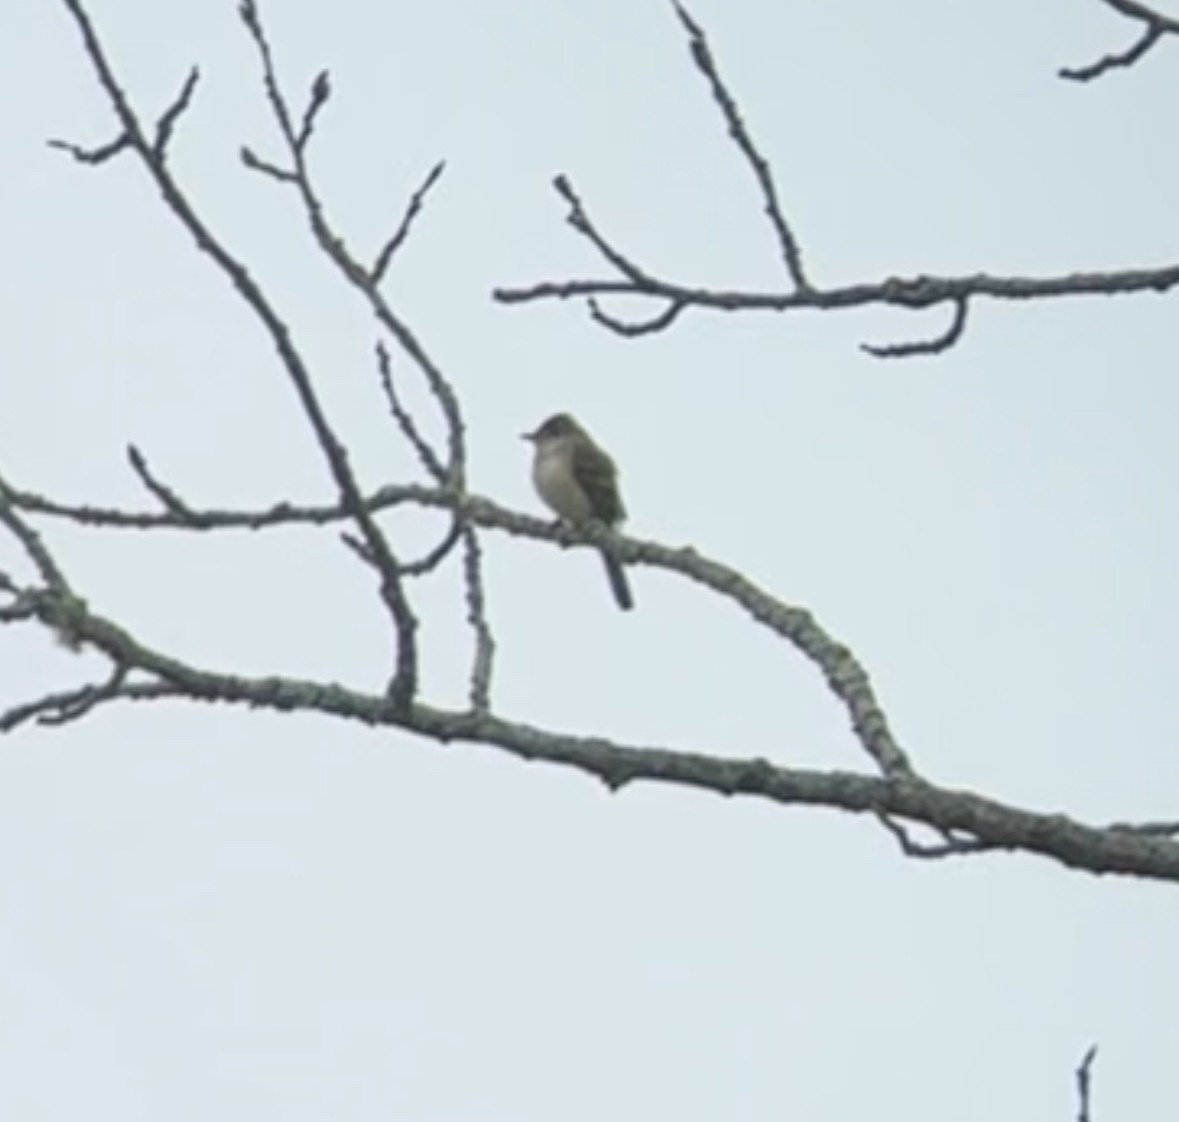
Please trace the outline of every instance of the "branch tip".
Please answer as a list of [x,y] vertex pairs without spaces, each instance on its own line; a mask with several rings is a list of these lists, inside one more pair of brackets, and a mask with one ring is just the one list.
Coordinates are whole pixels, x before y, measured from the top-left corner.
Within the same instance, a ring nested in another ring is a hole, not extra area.
[[965,295],[949,300],[953,307],[952,321],[942,333],[929,339],[883,345],[861,344],[860,349],[876,358],[887,359],[938,355],[951,348],[962,337],[967,323],[969,299]]

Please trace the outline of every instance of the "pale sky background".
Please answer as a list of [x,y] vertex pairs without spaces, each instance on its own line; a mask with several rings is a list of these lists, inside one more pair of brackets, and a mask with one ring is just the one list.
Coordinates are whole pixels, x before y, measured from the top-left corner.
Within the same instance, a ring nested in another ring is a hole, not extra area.
[[[1096,1040],[1095,1118],[1179,1118],[1179,894],[1177,887],[1089,876],[1021,855],[915,864],[870,820],[644,785],[616,795],[573,773],[330,721],[179,706],[107,710],[69,729],[21,731],[0,751],[0,1118],[25,1120],[677,1120],[1072,1119],[1076,1062]],[[556,409],[573,409],[620,460],[634,534],[701,549],[810,610],[866,663],[903,745],[930,779],[1099,823],[1179,812],[1179,531],[1175,518],[1177,296],[978,307],[962,344],[939,359],[881,364],[857,347],[941,329],[945,314],[688,315],[669,333],[631,343],[603,333],[573,304],[504,309],[488,298],[493,285],[602,273],[548,185],[568,173],[606,232],[658,273],[713,287],[780,285],[780,266],[756,196],[663,0],[434,0],[430,3],[271,0],[263,7],[285,79],[300,86],[326,66],[336,87],[313,151],[323,193],[354,244],[376,246],[436,159],[449,166],[389,289],[464,397],[476,491],[536,513],[518,433]],[[1054,73],[1128,44],[1138,31],[1095,0],[693,2],[765,154],[819,284],[924,272],[1039,272],[1170,263],[1179,258],[1178,42],[1087,88]],[[14,0],[0,10],[1,470],[17,484],[70,499],[146,505],[122,457],[133,440],[192,502],[235,507],[332,494],[319,454],[260,330],[163,209],[131,158],[87,170],[44,146],[47,138],[106,141],[112,121],[61,3]],[[809,663],[682,579],[635,570],[636,613],[615,612],[595,557],[487,535],[488,593],[500,645],[495,700],[504,715],[570,732],[817,767],[868,769],[839,708]],[[384,413],[371,360],[374,329],[313,248],[293,195],[239,167],[239,145],[277,155],[253,55],[230,0],[91,0],[90,9],[133,97],[149,115],[170,101],[193,62],[204,78],[172,151],[193,198],[280,301],[367,486],[405,478],[411,461]],[[58,527],[51,539],[83,594],[150,642],[204,665],[380,687],[388,671],[387,629],[368,576],[329,532],[213,536],[99,534]],[[468,649],[451,575],[421,589],[427,699],[460,703]],[[101,672],[25,627],[0,634],[0,706]],[[398,516],[416,541],[429,520]]]

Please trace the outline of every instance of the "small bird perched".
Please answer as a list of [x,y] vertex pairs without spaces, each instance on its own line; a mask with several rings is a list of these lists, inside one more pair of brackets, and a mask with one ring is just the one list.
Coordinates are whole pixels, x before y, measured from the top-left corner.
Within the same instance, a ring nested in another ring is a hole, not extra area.
[[[613,530],[625,519],[625,510],[618,491],[617,470],[611,458],[570,415],[562,413],[548,418],[534,432],[523,434],[523,438],[533,443],[535,449],[532,476],[536,490],[547,506],[562,520],[574,526],[597,522]],[[620,608],[630,611],[634,603],[624,570],[619,560],[603,548],[602,556],[614,596]]]

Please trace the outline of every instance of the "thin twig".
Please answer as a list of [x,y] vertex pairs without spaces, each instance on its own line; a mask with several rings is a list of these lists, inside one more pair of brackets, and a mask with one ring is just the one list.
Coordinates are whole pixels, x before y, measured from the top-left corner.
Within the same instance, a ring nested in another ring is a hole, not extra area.
[[1107,5],[1129,19],[1142,23],[1143,27],[1139,36],[1128,48],[1105,55],[1091,63],[1082,66],[1061,68],[1058,72],[1058,77],[1079,82],[1089,82],[1115,69],[1125,69],[1136,63],[1168,35],[1179,35],[1179,19],[1169,17],[1136,0],[1103,0]]
[[403,406],[397,394],[393,379],[391,359],[383,343],[378,342],[375,349],[381,385],[390,413],[415,452],[427,473],[437,484],[444,485],[449,481],[450,471],[439,459],[431,444],[423,435],[412,415]]
[[167,148],[178,120],[191,104],[199,78],[199,69],[193,66],[175,101],[167,108],[158,121],[153,149],[155,156],[162,161],[166,156]]
[[1098,1049],[1097,1044],[1092,1044],[1086,1052],[1076,1072],[1076,1079],[1078,1094],[1078,1122],[1092,1122],[1090,1111],[1091,1085],[1092,1066],[1095,1060]]
[[604,258],[631,284],[644,289],[658,283],[653,276],[616,248],[600,231],[589,215],[584,203],[568,177],[559,174],[553,181],[554,190],[568,203],[567,223],[576,231],[590,241]]
[[191,507],[177,493],[174,489],[165,484],[153,473],[141,451],[132,443],[126,450],[130,465],[145,489],[159,501],[164,509],[182,520],[191,522],[195,517]]
[[624,321],[604,311],[597,300],[591,297],[587,302],[592,320],[619,335],[632,338],[660,332],[670,327],[685,309],[685,304],[672,302],[661,312],[644,320],[634,321]]
[[95,709],[114,701],[179,700],[191,700],[180,687],[163,682],[131,683],[123,682],[107,689],[100,685],[87,685],[75,689],[46,694],[32,701],[14,705],[0,713],[0,733],[8,733],[30,723],[52,726],[66,723],[59,717],[63,713],[73,711],[79,718],[87,715]]
[[943,332],[929,339],[882,345],[861,344],[861,349],[875,358],[896,358],[937,355],[950,348],[961,338],[967,322],[968,308],[968,298],[962,297],[952,301],[953,313],[951,321]]
[[943,841],[939,844],[931,844],[920,842],[913,838],[903,824],[885,813],[876,816],[881,824],[894,838],[905,855],[913,858],[933,860],[957,856],[975,855],[989,851],[994,848],[975,838],[962,838],[940,830]]
[[675,9],[690,38],[690,49],[695,64],[708,81],[714,100],[720,109],[732,138],[752,170],[763,197],[765,212],[774,231],[787,272],[795,288],[803,292],[810,287],[804,269],[800,245],[784,215],[768,161],[760,153],[753,141],[735,99],[720,74],[710,45],[703,30],[681,3],[675,2]]
[[72,594],[64,574],[40,535],[18,511],[13,492],[4,480],[0,479],[0,522],[13,534],[40,575],[47,588],[67,596]]
[[330,98],[332,92],[329,72],[325,70],[319,73],[312,84],[309,100],[299,129],[295,139],[295,145],[301,151],[307,147],[313,134],[316,120]]
[[430,191],[438,181],[445,168],[445,161],[440,161],[432,168],[419,188],[413,192],[402,219],[397,228],[378,253],[370,271],[373,283],[380,285],[394,256],[406,241]]
[[125,132],[103,145],[87,147],[58,139],[47,140],[47,146],[67,153],[79,162],[91,165],[98,165],[106,162],[131,146],[130,138]]

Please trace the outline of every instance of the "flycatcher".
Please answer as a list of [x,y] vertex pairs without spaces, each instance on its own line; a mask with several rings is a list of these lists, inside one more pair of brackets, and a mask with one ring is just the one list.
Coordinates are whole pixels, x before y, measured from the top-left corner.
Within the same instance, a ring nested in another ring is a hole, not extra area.
[[[625,510],[618,489],[617,470],[611,458],[570,415],[561,413],[550,417],[533,432],[522,435],[535,446],[532,475],[536,490],[547,506],[562,520],[576,527],[595,522],[615,530],[625,518]],[[634,603],[622,564],[604,548],[601,553],[614,596],[620,608],[630,610]]]

